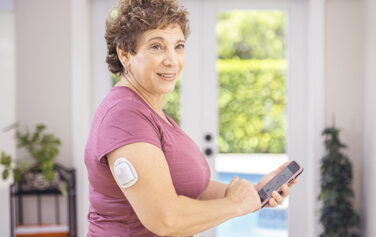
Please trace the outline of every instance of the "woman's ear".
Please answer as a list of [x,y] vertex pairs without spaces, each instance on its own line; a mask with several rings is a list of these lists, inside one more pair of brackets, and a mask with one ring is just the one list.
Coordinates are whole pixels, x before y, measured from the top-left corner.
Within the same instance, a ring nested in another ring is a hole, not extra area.
[[120,61],[124,68],[126,68],[129,63],[129,52],[125,52],[124,50],[119,47],[119,44],[116,48],[117,53],[119,61]]

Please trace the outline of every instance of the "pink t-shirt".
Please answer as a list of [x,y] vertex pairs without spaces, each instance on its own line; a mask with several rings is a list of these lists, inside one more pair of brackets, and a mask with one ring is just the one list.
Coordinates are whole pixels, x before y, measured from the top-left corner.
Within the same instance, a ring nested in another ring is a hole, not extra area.
[[207,186],[210,178],[210,171],[206,160],[198,147],[179,127],[174,120],[167,116],[168,120],[172,123],[172,127],[144,102],[145,101],[128,87],[113,87],[97,109],[93,119],[85,150],[85,163],[87,168],[89,181],[89,194],[90,206],[88,215],[89,229],[87,236],[91,237],[118,236],[126,237],[141,236],[146,237],[157,236],[145,228],[139,220],[130,204],[114,180],[107,162],[106,154],[124,145],[139,142],[146,142],[154,145],[163,151],[170,170],[170,174],[177,194],[197,199]]

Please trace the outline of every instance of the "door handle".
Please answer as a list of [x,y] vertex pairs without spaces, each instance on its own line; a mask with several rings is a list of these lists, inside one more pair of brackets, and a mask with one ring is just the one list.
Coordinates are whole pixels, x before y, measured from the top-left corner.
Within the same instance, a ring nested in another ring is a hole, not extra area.
[[208,145],[208,147],[204,148],[204,154],[208,157],[212,156],[214,152],[213,151],[212,146],[211,148],[212,144],[211,144],[213,141],[213,135],[210,133],[208,132],[204,135],[205,145]]
[[203,137],[205,137],[205,141],[206,141],[210,142],[212,139],[212,135],[209,133],[208,133]]
[[204,151],[205,155],[210,156],[213,154],[213,150],[210,148],[206,148]]

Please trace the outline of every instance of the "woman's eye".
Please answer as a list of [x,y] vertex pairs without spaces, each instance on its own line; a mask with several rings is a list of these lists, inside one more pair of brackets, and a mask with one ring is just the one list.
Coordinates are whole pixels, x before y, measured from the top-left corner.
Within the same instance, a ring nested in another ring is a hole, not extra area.
[[152,49],[158,50],[162,49],[162,46],[158,44],[154,44],[156,45],[152,45]]
[[180,49],[184,49],[185,47],[185,45],[184,44],[181,44],[177,45],[177,48]]

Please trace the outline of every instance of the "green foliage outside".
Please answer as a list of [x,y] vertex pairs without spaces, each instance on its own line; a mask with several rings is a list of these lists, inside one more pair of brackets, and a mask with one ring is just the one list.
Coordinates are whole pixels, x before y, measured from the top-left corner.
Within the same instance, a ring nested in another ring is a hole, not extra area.
[[120,80],[118,75],[111,73],[111,78],[112,86],[113,86]]
[[163,110],[171,117],[180,125],[180,118],[181,120],[180,113],[180,79],[182,77],[179,77],[179,78],[176,82],[175,89],[170,93],[164,96],[163,103]]
[[218,147],[221,153],[285,153],[286,118],[285,113],[286,101],[285,74],[287,67],[285,60],[286,13],[279,11],[250,11],[238,10],[218,14],[216,29],[218,40],[218,57],[217,68],[219,84],[218,93],[219,127]]
[[219,93],[218,103],[219,115],[219,136],[218,140],[219,150],[222,153],[281,153],[285,152],[285,108],[286,102],[285,75],[286,63],[282,60],[218,60],[217,65],[217,69],[219,77]]
[[218,37],[218,55],[219,59],[229,59],[233,58],[248,59],[285,59],[286,40],[286,13],[279,11],[252,11],[236,10],[238,11],[225,12],[218,14],[218,21],[216,26],[216,30]]
[[355,237],[360,236],[356,231],[360,226],[360,218],[353,208],[352,204],[352,200],[354,196],[353,191],[351,188],[352,178],[352,166],[351,162],[346,155],[341,152],[341,150],[347,147],[339,140],[339,129],[333,126],[325,129],[322,134],[325,136],[325,141],[326,155],[322,158],[320,171],[321,175],[321,192],[318,198],[322,201],[321,216],[320,221],[324,228],[323,233],[319,236],[324,237]]

